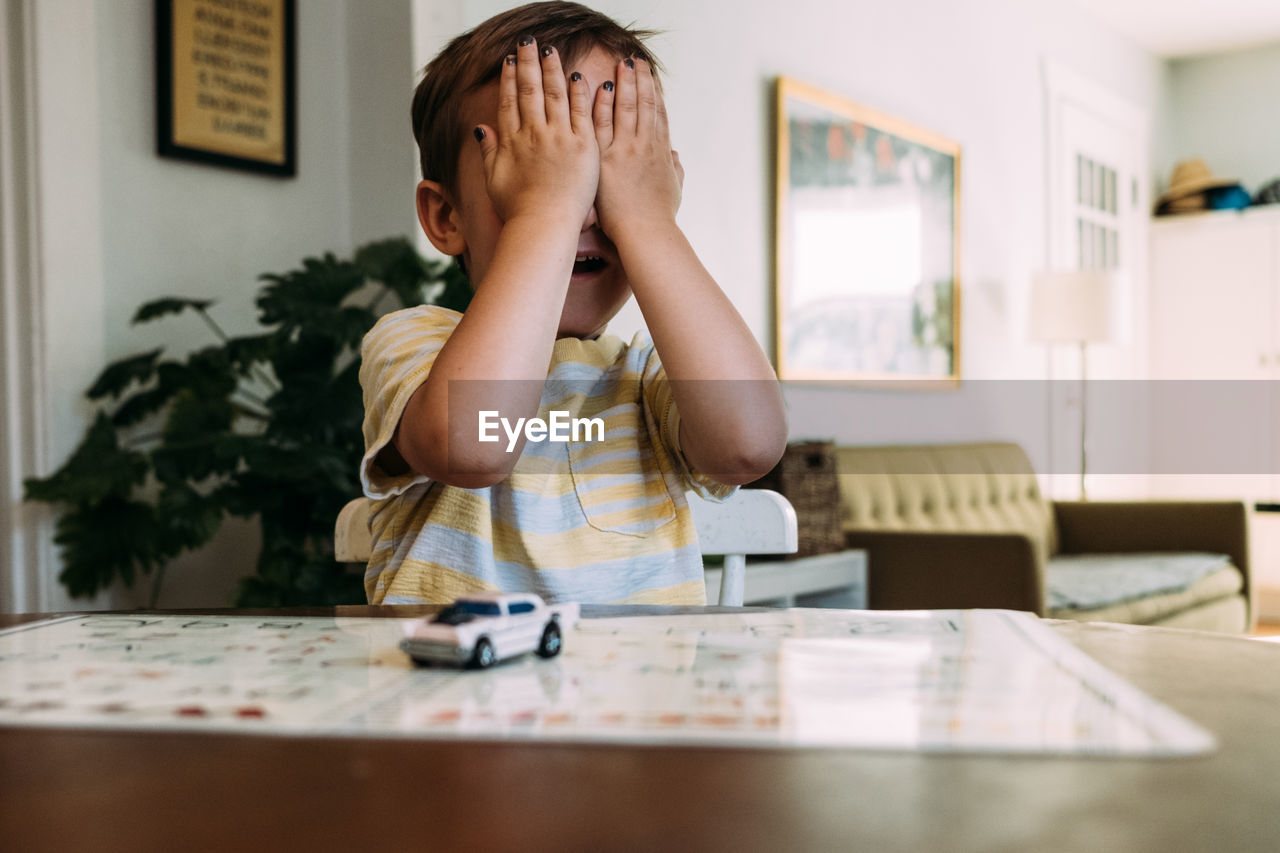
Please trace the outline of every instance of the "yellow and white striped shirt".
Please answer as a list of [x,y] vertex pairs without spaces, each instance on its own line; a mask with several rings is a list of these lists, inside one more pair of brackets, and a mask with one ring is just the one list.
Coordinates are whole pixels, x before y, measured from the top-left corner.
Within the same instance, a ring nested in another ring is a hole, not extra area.
[[552,409],[572,417],[604,420],[603,441],[528,442],[510,477],[490,488],[468,489],[446,485],[415,473],[389,476],[377,464],[378,453],[391,441],[408,400],[425,379],[437,355],[462,315],[436,306],[418,306],[384,316],[364,338],[360,374],[365,406],[365,450],[360,473],[364,493],[375,500],[370,517],[374,544],[364,581],[370,604],[441,603],[478,590],[532,591],[548,600],[602,603],[705,604],[702,562],[685,494],[690,489],[710,498],[724,498],[735,490],[690,470],[678,446],[679,418],[662,366],[648,337],[639,333],[629,346],[610,334],[595,340],[557,340],[537,416],[549,421]]

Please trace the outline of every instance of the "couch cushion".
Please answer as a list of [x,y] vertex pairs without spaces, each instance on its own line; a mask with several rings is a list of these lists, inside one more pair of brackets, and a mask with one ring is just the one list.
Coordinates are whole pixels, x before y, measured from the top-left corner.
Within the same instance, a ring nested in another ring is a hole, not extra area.
[[[1166,588],[1162,591],[1154,591],[1144,597],[1113,601],[1109,604],[1089,607],[1048,607],[1047,614],[1050,618],[1142,624],[1170,624],[1176,616],[1209,603],[1238,597],[1243,588],[1243,579],[1239,570],[1229,563],[1222,562],[1192,581],[1182,588]],[[1052,587],[1055,564],[1063,557],[1051,561],[1046,570],[1046,588]],[[1133,558],[1141,555],[1111,555],[1120,558]],[[1239,625],[1230,630],[1243,630]]]
[[1247,599],[1241,593],[1198,605],[1146,624],[1178,629],[1241,634],[1250,631]]
[[1158,594],[1176,592],[1190,587],[1204,577],[1230,565],[1227,555],[1203,553],[1134,553],[1112,554],[1101,553],[1059,556],[1047,563],[1045,575],[1046,604],[1048,611],[1097,609]]
[[1054,551],[1052,510],[1041,495],[1037,478],[1023,449],[1013,443],[974,443],[970,444],[908,446],[838,446],[835,451],[842,501],[842,525],[845,530],[902,530],[1022,533],[1030,537],[1045,558]]

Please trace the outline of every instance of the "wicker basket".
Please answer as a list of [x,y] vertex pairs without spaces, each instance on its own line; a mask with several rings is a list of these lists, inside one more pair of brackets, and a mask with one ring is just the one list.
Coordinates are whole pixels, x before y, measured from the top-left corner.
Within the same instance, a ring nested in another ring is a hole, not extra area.
[[799,550],[787,558],[794,558],[838,551],[844,549],[844,537],[840,521],[840,500],[833,441],[803,441],[789,444],[782,458],[769,474],[753,483],[752,487],[769,489],[779,492],[791,502],[797,514]]

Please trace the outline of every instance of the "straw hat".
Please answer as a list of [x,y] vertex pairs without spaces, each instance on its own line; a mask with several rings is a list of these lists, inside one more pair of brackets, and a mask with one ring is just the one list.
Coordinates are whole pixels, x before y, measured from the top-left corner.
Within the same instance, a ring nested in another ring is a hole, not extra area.
[[1199,193],[1216,188],[1238,185],[1238,180],[1234,179],[1215,178],[1204,161],[1197,158],[1180,161],[1175,165],[1168,190],[1157,199],[1157,207]]
[[1198,192],[1160,204],[1156,210],[1160,213],[1180,213],[1204,211],[1209,209],[1209,192]]

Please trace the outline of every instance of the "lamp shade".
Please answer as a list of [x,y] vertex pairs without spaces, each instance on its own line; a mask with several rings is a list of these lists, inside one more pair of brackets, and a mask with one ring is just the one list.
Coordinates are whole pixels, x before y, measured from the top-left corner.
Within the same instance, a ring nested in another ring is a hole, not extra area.
[[1031,292],[1029,334],[1033,341],[1052,343],[1084,343],[1113,341],[1118,337],[1120,318],[1119,300],[1121,291],[1120,277],[1112,270],[1070,270],[1038,273],[1033,279]]

